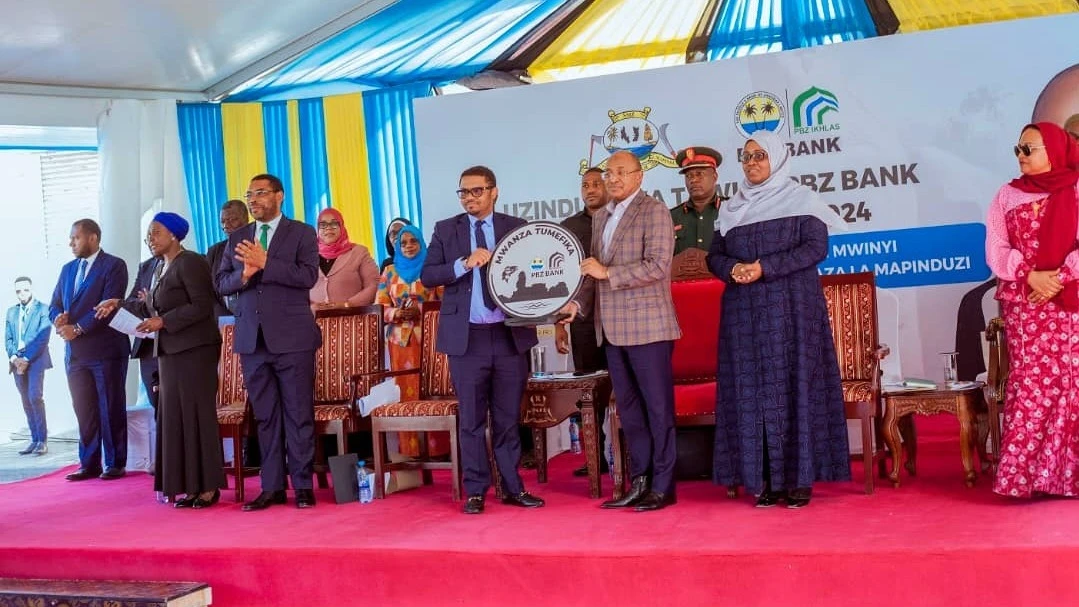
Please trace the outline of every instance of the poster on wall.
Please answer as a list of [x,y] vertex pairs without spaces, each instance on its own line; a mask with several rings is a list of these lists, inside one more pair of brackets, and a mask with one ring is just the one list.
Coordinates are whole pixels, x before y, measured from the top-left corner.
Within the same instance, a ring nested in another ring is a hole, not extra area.
[[[1073,14],[877,38],[808,49],[571,81],[417,100],[415,108],[424,225],[429,234],[436,221],[462,212],[454,192],[462,169],[479,163],[491,167],[499,180],[496,210],[532,221],[559,221],[583,208],[579,196],[580,175],[590,166],[603,166],[613,151],[630,150],[642,161],[645,190],[671,207],[689,199],[674,159],[678,149],[693,145],[711,146],[722,153],[717,190],[727,198],[736,192],[743,174],[736,160],[745,141],[761,129],[787,137],[797,180],[816,190],[844,221],[848,230],[833,233],[821,274],[874,271],[881,296],[881,336],[893,352],[887,366],[893,374],[943,379],[940,353],[960,349],[960,369],[972,373],[982,365],[977,329],[995,314],[991,276],[984,255],[985,217],[996,190],[1018,173],[1012,147],[1038,106],[1040,117],[1058,122],[1079,111],[1079,15]],[[1037,62],[1007,41],[1037,41]]]

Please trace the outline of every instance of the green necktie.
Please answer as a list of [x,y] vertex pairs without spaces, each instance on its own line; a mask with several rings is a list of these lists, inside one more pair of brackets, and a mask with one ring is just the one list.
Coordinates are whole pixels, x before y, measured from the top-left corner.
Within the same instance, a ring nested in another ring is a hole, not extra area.
[[265,250],[268,250],[269,239],[268,235],[270,228],[269,224],[265,224],[260,227],[261,233],[259,239],[261,247]]

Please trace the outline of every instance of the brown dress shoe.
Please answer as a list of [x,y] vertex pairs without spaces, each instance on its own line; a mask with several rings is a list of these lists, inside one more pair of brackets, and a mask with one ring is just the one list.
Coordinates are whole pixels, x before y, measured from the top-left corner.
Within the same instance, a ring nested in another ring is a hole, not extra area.
[[126,472],[124,468],[116,467],[109,467],[98,477],[104,480],[113,480],[121,478],[125,476]]

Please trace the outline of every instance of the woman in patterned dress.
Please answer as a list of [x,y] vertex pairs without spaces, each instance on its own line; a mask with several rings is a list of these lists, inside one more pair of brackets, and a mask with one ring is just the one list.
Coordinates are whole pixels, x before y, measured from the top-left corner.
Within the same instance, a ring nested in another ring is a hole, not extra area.
[[723,296],[718,358],[714,482],[731,488],[743,485],[758,496],[756,507],[771,507],[783,500],[789,509],[808,506],[814,481],[849,480],[850,471],[846,424],[839,370],[826,304],[817,269],[828,253],[828,226],[843,226],[837,214],[822,202],[813,190],[790,179],[792,169],[787,144],[774,133],[760,130],[746,143],[740,159],[745,176],[736,195],[721,206],[707,261],[711,272],[728,284]]
[[1003,437],[994,490],[1001,495],[1026,498],[1045,494],[1079,496],[1079,281],[1079,146],[1059,126],[1045,122],[1025,126],[1014,149],[1022,176],[1001,187],[991,205],[987,223],[986,257],[999,282],[997,297],[1001,302],[1010,357],[1010,374],[1005,396]]
[[[415,369],[419,367],[421,355],[421,326],[419,314],[420,304],[441,299],[441,288],[427,289],[419,279],[426,254],[426,245],[419,230],[412,225],[405,225],[399,231],[394,248],[393,263],[387,266],[381,276],[375,302],[383,305],[385,322],[389,324],[387,343],[391,370]],[[402,401],[419,399],[419,375],[411,375],[397,378]],[[420,455],[419,432],[399,432],[400,453],[413,457]],[[448,453],[448,433],[428,433],[428,455],[443,455]]]

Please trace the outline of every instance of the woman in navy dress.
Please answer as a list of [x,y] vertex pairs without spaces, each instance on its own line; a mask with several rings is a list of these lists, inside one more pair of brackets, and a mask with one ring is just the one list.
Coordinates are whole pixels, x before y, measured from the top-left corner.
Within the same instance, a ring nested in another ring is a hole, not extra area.
[[848,440],[839,372],[824,296],[816,266],[827,257],[828,226],[842,226],[840,218],[810,189],[792,180],[789,153],[785,142],[771,132],[760,132],[747,142],[740,159],[745,176],[735,197],[721,205],[708,258],[709,270],[728,284],[723,297],[718,358],[714,482],[730,487],[744,486],[758,497],[756,505],[764,508],[784,501],[790,509],[808,505],[814,481],[850,479]]

